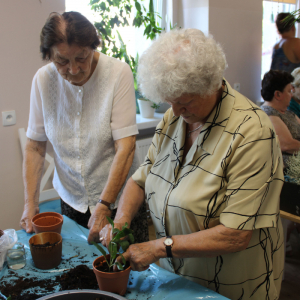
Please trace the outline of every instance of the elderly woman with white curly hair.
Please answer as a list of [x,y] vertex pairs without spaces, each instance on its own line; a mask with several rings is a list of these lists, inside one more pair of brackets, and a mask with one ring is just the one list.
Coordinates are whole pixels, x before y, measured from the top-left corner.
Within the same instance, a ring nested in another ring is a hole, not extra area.
[[[221,48],[212,37],[206,37],[200,30],[194,29],[173,30],[160,36],[141,57],[139,61],[138,74],[139,86],[145,97],[156,102],[168,102],[171,106],[156,129],[154,137],[144,162],[129,180],[122,194],[115,221],[120,228],[125,222],[130,223],[145,198],[148,203],[156,233],[157,240],[131,245],[124,254],[125,259],[129,261],[133,270],[141,271],[147,269],[150,264],[160,259],[160,266],[168,270],[216,291],[231,299],[278,299],[280,290],[283,267],[283,234],[279,211],[279,198],[283,180],[283,171],[280,147],[273,126],[268,117],[261,109],[241,94],[235,91],[223,77],[226,66],[225,56]],[[111,228],[109,224],[99,232],[105,246],[111,238]]]

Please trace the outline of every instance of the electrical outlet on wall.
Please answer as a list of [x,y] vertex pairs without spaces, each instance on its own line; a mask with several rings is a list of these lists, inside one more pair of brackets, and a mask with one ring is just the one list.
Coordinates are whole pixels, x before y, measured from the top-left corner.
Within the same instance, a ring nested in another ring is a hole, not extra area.
[[233,87],[236,91],[240,92],[240,83],[234,83]]
[[12,111],[3,111],[2,114],[2,120],[3,126],[8,126],[17,124],[16,123],[16,114],[14,110]]

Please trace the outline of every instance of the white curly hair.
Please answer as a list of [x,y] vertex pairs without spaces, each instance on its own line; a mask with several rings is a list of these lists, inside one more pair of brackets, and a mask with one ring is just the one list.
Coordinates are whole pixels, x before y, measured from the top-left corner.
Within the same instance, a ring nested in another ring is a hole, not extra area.
[[197,29],[174,29],[167,33],[163,33],[141,56],[138,63],[137,77],[139,89],[143,96],[156,103],[160,103],[177,98],[186,93],[204,96],[212,95],[221,87],[224,71],[227,66],[225,55],[220,45],[210,36],[206,37],[203,32]]

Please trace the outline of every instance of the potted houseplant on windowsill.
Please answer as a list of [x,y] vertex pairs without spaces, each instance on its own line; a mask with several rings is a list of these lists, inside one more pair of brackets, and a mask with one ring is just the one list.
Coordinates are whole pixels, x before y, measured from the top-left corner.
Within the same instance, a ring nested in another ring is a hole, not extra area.
[[[119,294],[120,295],[124,295],[126,291],[128,281],[131,268],[128,262],[126,262],[120,250],[120,246],[125,253],[130,244],[134,243],[134,238],[132,232],[127,223],[123,226],[121,230],[114,227],[114,221],[108,217],[107,218],[112,227],[112,232],[114,236],[110,242],[108,246],[108,250],[109,254],[99,245],[94,242],[93,243],[99,250],[103,255],[94,260],[93,265],[93,270],[96,276],[99,287],[99,289],[105,291]],[[122,259],[122,264],[115,259],[120,255]],[[113,268],[115,265],[118,269],[118,271],[114,271]]]
[[153,118],[154,116],[155,109],[158,109],[159,107],[159,105],[143,97],[140,97],[138,100],[139,107],[140,111],[140,115],[141,114],[143,118]]

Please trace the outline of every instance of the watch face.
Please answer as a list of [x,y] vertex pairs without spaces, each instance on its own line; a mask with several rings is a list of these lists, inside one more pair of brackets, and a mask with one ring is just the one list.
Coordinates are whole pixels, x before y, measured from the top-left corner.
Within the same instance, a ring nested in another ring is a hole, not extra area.
[[173,240],[170,238],[166,238],[164,242],[165,245],[168,246],[172,245],[173,244]]

